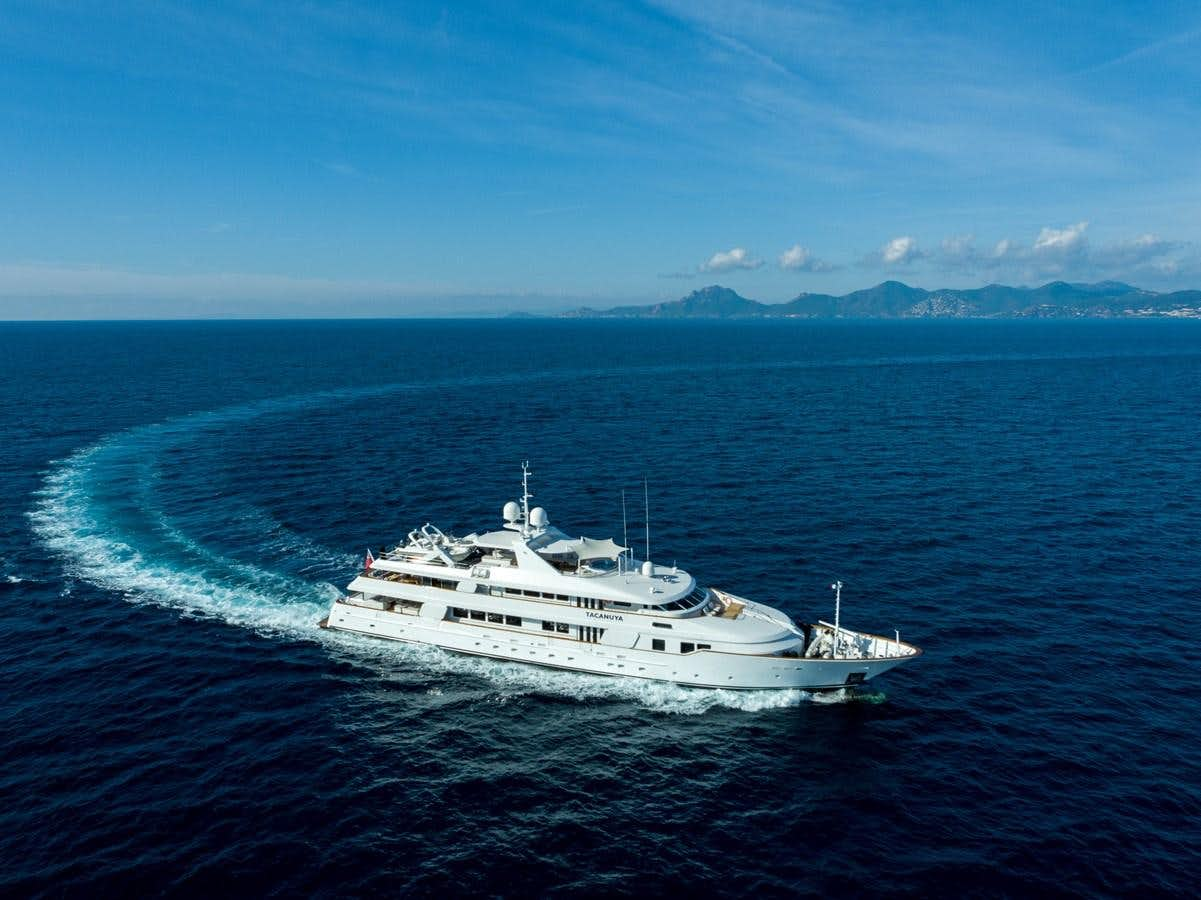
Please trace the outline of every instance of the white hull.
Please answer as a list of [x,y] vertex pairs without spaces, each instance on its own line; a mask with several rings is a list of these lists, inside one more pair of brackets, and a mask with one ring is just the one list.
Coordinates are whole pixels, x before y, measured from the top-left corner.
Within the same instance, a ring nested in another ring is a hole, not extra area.
[[[432,645],[450,651],[579,672],[647,679],[705,688],[749,690],[782,689],[832,690],[867,681],[912,657],[845,659],[794,658],[699,650],[686,654],[670,654],[582,641],[569,637],[444,618],[445,605],[426,603],[419,614],[366,608],[341,601],[334,603],[324,625],[332,629],[398,641]],[[883,642],[887,640],[842,629],[843,640],[864,639]]]

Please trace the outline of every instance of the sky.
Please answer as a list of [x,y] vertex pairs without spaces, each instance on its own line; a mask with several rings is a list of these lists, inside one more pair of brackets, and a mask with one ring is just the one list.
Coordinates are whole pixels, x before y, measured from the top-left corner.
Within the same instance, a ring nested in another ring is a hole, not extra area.
[[928,288],[1116,279],[1158,291],[1201,287],[1201,7],[1194,3],[1058,4],[680,2],[515,4],[131,2],[6,2],[0,6],[0,319],[497,314],[668,300],[715,282],[763,302],[783,302],[802,292],[842,293],[893,279]]

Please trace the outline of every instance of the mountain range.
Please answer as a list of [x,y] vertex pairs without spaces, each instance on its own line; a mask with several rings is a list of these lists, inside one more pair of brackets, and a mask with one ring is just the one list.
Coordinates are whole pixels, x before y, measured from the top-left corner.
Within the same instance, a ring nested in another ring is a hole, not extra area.
[[699,289],[678,300],[639,306],[623,306],[602,310],[584,307],[562,315],[579,318],[753,318],[776,317],[811,318],[935,318],[1102,317],[1131,317],[1164,316],[1201,318],[1201,290],[1158,293],[1115,281],[1086,284],[1057,281],[1033,288],[1004,286],[995,284],[975,289],[942,289],[931,291],[888,280],[876,286],[839,296],[806,292],[785,303],[768,304],[743,297],[730,288],[714,285]]

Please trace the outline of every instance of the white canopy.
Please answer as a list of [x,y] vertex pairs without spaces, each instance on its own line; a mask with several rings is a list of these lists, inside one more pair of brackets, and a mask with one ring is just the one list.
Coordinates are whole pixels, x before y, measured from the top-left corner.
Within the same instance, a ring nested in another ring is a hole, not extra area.
[[604,559],[616,560],[627,548],[618,545],[611,539],[598,540],[582,537],[577,539],[566,538],[554,541],[542,547],[538,548],[540,553],[559,555],[575,555],[579,560]]

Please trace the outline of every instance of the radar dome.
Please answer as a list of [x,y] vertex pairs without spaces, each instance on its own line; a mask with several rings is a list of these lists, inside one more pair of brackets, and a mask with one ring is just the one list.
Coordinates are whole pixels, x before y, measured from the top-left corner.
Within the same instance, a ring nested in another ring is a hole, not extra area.
[[649,561],[644,561],[641,566],[641,575],[648,577],[653,576],[655,569],[653,562]]
[[530,511],[529,518],[529,523],[532,527],[539,528],[545,527],[548,523],[548,516],[544,508],[540,507],[536,507]]
[[508,522],[516,521],[520,516],[521,510],[519,504],[515,501],[508,501],[503,508],[503,518]]

